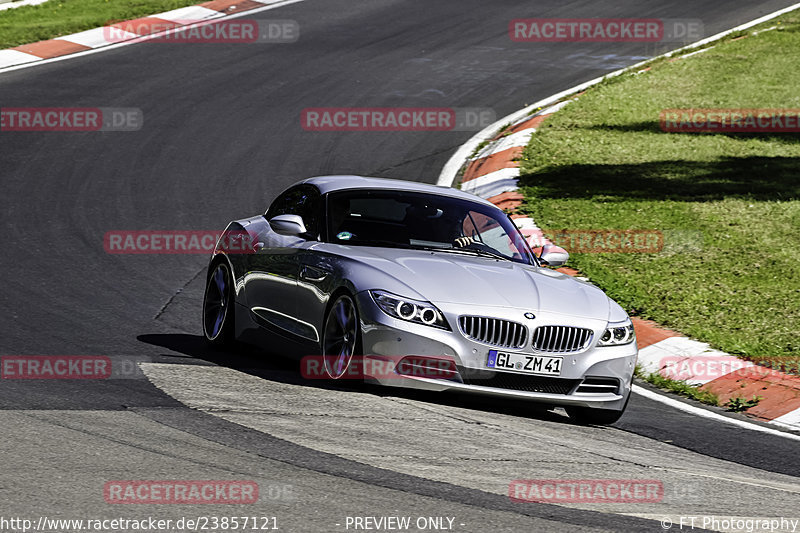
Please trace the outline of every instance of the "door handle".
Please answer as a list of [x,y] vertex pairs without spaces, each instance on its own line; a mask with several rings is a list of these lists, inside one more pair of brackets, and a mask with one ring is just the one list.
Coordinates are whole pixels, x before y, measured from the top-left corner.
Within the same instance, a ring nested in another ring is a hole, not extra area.
[[312,267],[303,266],[300,271],[300,278],[307,281],[314,282],[320,282],[326,279],[329,273]]

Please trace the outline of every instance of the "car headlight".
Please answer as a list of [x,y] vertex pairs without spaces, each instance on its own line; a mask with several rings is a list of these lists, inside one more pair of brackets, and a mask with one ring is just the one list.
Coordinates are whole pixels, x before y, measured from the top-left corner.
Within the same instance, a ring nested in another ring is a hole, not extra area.
[[383,312],[395,318],[419,324],[446,329],[450,329],[441,311],[429,302],[415,300],[403,297],[381,290],[371,290],[370,293],[374,301]]
[[598,346],[616,346],[629,344],[635,340],[635,332],[631,321],[629,319],[624,322],[609,324],[607,328],[600,337],[598,344]]

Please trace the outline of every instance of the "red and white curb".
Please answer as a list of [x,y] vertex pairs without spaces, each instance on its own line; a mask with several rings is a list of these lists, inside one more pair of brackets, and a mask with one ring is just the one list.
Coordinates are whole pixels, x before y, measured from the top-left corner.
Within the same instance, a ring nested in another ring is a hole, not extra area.
[[[512,211],[521,205],[524,196],[517,192],[520,172],[517,160],[540,124],[548,117],[560,109],[570,101],[566,100],[530,115],[522,117],[511,123],[509,127],[499,134],[474,156],[469,159],[461,181],[460,189],[487,199],[502,209]],[[529,242],[532,248],[537,248],[549,243],[532,218],[522,215],[512,215],[516,224]]]
[[[800,430],[800,377],[779,372],[713,349],[708,344],[687,338],[675,332],[662,328],[653,322],[633,317],[639,351],[639,363],[645,372],[654,372],[698,386],[717,394],[722,405],[732,398],[750,399],[756,396],[762,399],[745,412],[753,418],[792,430]],[[585,89],[606,79],[623,73],[641,71],[651,59],[561,92],[500,120],[477,134],[460,148],[446,164],[438,180],[437,185],[452,186],[463,169],[460,188],[490,201],[504,210],[514,211],[525,199],[518,191],[519,165],[517,161],[540,124],[575,98]],[[718,40],[732,32],[746,29],[798,8],[798,4],[661,56],[666,57]],[[548,243],[532,218],[521,215],[511,215],[533,249]],[[767,432],[779,432],[725,417],[669,399],[659,400],[692,413]],[[653,399],[659,396],[636,386],[634,391]],[[577,278],[578,271],[565,267],[557,270]],[[501,125],[511,123],[509,127],[501,130]]]
[[492,198],[502,193],[516,190],[519,170],[516,160],[521,154],[538,127],[544,120],[567,104],[570,100],[566,100],[530,115],[517,120],[473,157],[469,161],[461,180],[461,189],[485,198]]
[[646,372],[654,372],[698,386],[717,394],[723,404],[733,398],[751,399],[755,396],[763,398],[757,404],[746,411],[749,416],[791,429],[800,430],[800,377],[787,374],[743,360],[712,348],[708,344],[680,336],[674,336],[641,348],[639,354],[639,363]]
[[136,19],[118,23],[56,38],[18,46],[10,49],[0,50],[0,70],[23,66],[29,66],[35,62],[63,57],[121,45],[136,40],[144,40],[164,33],[165,28],[176,31],[223,18],[232,18],[245,12],[266,7],[294,3],[299,0],[214,0],[197,5],[185,7]]

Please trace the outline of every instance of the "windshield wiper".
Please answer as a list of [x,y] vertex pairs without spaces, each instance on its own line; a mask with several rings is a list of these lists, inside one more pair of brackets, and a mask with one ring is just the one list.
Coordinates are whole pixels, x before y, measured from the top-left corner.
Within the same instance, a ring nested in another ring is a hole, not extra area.
[[487,250],[468,248],[451,248],[429,247],[420,247],[420,249],[435,251],[471,254],[486,257],[491,257],[497,259],[511,261],[511,258],[504,256],[499,253],[491,252]]

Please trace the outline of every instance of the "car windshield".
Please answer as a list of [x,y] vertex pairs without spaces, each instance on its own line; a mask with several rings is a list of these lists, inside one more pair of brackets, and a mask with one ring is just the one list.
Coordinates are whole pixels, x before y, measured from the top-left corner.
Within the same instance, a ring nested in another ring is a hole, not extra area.
[[514,224],[501,210],[475,202],[451,197],[404,191],[382,190],[348,190],[328,194],[327,241],[338,244],[421,249],[484,256],[530,264],[535,264],[532,252]]

